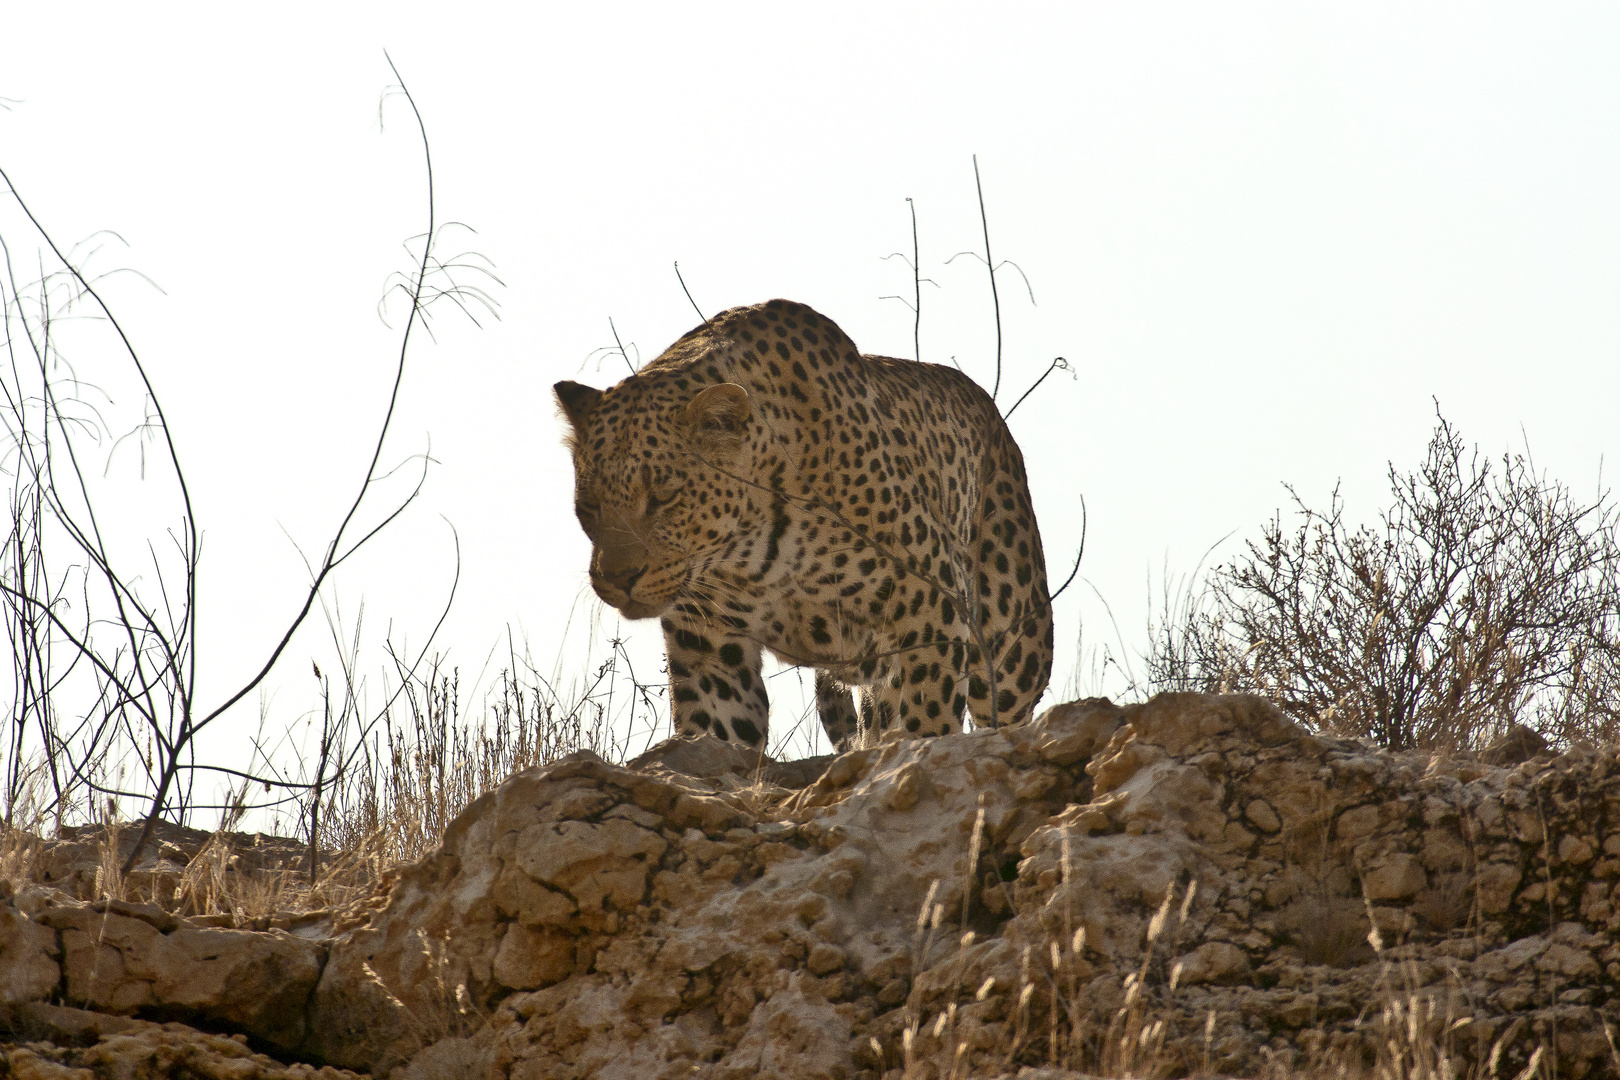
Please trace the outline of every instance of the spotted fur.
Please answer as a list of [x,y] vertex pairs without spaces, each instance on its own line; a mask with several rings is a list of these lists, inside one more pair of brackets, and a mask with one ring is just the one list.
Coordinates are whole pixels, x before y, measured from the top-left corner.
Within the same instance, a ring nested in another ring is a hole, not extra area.
[[666,640],[674,721],[678,733],[704,732],[763,748],[768,732],[768,697],[761,675],[762,649],[791,664],[815,667],[818,709],[830,740],[846,747],[862,725],[926,735],[951,733],[969,712],[979,725],[1027,719],[1050,679],[1053,637],[1044,558],[1020,452],[989,396],[961,372],[942,366],[861,354],[837,325],[801,304],[775,300],[724,312],[691,331],[639,372],[606,390],[560,381],[554,392],[570,425],[578,520],[593,543],[589,579],[600,597],[630,618],[660,617]]

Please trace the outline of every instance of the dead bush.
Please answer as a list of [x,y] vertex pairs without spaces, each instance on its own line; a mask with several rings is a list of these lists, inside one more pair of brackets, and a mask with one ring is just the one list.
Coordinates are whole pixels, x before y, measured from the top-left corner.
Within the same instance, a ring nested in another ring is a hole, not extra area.
[[1335,734],[1371,738],[1387,748],[1477,749],[1519,721],[1557,743],[1580,737],[1605,742],[1620,732],[1620,561],[1616,511],[1603,491],[1588,502],[1537,470],[1526,452],[1492,460],[1466,448],[1456,429],[1440,416],[1422,465],[1411,473],[1388,469],[1392,503],[1373,526],[1350,527],[1337,487],[1323,510],[1307,505],[1292,488],[1295,523],[1278,514],[1240,557],[1212,571],[1155,625],[1147,667],[1153,689],[1261,692],[1307,726]]

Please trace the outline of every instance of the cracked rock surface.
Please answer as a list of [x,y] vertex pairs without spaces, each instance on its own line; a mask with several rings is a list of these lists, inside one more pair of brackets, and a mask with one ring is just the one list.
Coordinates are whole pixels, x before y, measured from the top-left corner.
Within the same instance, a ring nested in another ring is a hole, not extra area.
[[1165,695],[1125,709],[1099,699],[1056,706],[1028,725],[925,740],[901,740],[815,762],[773,764],[711,739],[674,740],[622,768],[585,753],[511,776],[452,823],[437,854],[400,870],[364,921],[338,934],[329,919],[262,931],[207,925],[136,905],[86,903],[41,885],[21,888],[0,903],[0,1002],[16,1038],[0,1052],[64,1070],[17,1075],[119,1077],[82,1056],[117,1039],[194,1040],[212,1054],[270,1055],[230,1076],[310,1076],[317,1067],[400,1077],[898,1079],[909,1040],[913,1076],[1007,1075],[1045,1064],[1052,1033],[1095,1043],[1128,1013],[1152,1038],[1159,1069],[1174,1075],[1374,1062],[1397,1007],[1402,1028],[1449,1052],[1463,1070],[1497,1050],[1501,1075],[1514,1075],[1538,1049],[1556,1076],[1614,1075],[1605,1024],[1620,1024],[1620,760],[1615,749],[1441,757],[1383,752],[1360,742],[1312,736],[1252,696]]

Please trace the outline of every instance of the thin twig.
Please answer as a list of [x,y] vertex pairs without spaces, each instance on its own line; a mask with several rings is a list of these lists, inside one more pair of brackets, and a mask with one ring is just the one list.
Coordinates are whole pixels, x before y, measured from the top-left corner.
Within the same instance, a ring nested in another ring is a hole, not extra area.
[[1055,358],[1043,374],[1017,400],[1003,415],[1003,420],[1008,419],[1020,404],[1037,389],[1054,370],[1061,368],[1065,370],[1072,370],[1065,358],[1060,356]]
[[973,160],[976,187],[985,243],[985,260],[988,270],[994,308],[996,329],[996,377],[991,396],[994,401],[998,395],[1002,372],[1003,337],[998,292],[995,279],[995,267],[990,245],[990,237],[979,170],[975,153]]
[[694,310],[698,315],[700,322],[707,323],[707,318],[703,314],[693,298],[679,270],[678,260],[673,263],[676,275],[684,293],[691,304]]
[[624,360],[632,376],[636,373],[636,369],[631,363],[618,334],[612,318],[610,315],[609,319],[610,329],[616,344],[619,353]]
[[915,299],[914,308],[914,359],[920,362],[920,324],[921,320],[920,305],[920,251],[915,203],[911,197],[905,197],[910,212],[913,236],[913,256],[912,263]]
[[1057,599],[1075,579],[1083,557],[1087,533],[1087,513],[1083,494],[1080,498],[1080,504],[1082,512],[1082,533],[1074,565],[1064,583],[1056,590],[1049,593],[1048,600],[1049,604]]

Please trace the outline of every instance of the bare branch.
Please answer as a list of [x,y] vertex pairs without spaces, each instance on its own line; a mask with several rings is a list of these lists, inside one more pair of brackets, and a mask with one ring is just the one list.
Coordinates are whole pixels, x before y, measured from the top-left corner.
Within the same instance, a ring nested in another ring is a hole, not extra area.
[[996,353],[996,376],[991,396],[993,402],[998,396],[1002,372],[1003,339],[999,299],[991,250],[987,216],[976,155],[973,155],[974,174],[985,243],[985,262],[989,270],[989,277],[994,308],[997,344]]
[[1082,531],[1073,568],[1061,586],[1056,590],[1049,593],[1048,602],[1053,602],[1066,590],[1076,577],[1083,558],[1088,527],[1088,517],[1083,495],[1080,499],[1082,514]]
[[1074,371],[1066,360],[1061,356],[1054,359],[1046,370],[1007,411],[1003,416],[1004,421],[1010,417],[1015,410],[1037,389],[1054,370]]
[[620,339],[615,326],[611,317],[609,317],[610,329],[613,336],[618,354],[621,356],[629,369],[631,374],[634,375],[636,371],[635,366],[631,362]]
[[701,323],[706,323],[707,319],[703,314],[693,298],[679,270],[678,261],[674,261],[674,267],[675,273],[683,291],[692,307],[699,317]]

